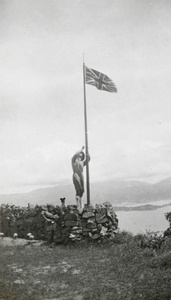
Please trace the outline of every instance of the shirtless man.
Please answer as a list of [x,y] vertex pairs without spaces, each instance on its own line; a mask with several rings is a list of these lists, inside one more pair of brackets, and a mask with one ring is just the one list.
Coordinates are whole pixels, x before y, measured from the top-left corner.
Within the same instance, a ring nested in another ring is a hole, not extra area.
[[84,145],[80,150],[75,153],[72,158],[73,179],[74,187],[75,185],[76,195],[76,201],[77,207],[82,209],[83,207],[83,203],[82,198],[84,191],[84,179],[83,170],[84,166],[88,164],[90,160],[90,157],[88,153],[85,159],[85,155],[83,151],[84,149]]

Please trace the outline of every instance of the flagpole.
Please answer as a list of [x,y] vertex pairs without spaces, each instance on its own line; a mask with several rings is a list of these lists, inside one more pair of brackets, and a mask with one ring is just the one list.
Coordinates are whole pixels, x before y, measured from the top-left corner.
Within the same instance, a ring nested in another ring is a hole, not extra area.
[[[85,146],[86,158],[87,160],[87,156],[89,152],[88,149],[88,137],[87,120],[87,116],[86,99],[86,79],[85,68],[85,64],[83,61],[83,75],[84,91],[84,116],[85,132]],[[86,166],[86,178],[87,194],[87,205],[90,205],[90,191],[89,174],[89,163],[87,163]]]

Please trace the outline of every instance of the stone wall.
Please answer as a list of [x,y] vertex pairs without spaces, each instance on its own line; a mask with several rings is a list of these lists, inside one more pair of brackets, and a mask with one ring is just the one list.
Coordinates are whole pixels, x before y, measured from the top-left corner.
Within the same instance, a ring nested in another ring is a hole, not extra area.
[[78,242],[83,240],[92,241],[97,241],[98,243],[102,243],[113,240],[117,231],[118,225],[118,221],[117,216],[112,206],[109,202],[102,204],[98,204],[94,207],[90,205],[89,206],[85,205],[83,210],[79,211],[76,205],[65,205],[65,199],[61,199],[61,206],[55,206],[51,205],[30,207],[30,205],[25,208],[17,207],[13,205],[5,205],[1,206],[1,230],[5,236],[32,239],[45,240],[51,243],[62,243],[66,244],[69,242]]

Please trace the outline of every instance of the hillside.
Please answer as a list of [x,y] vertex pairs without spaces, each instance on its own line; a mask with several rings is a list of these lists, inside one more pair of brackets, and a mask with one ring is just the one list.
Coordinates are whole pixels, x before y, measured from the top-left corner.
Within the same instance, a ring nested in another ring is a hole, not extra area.
[[[91,201],[93,204],[98,203],[102,203],[105,201],[110,201],[114,205],[122,204],[126,203],[135,204],[145,203],[158,200],[171,199],[171,177],[164,180],[154,184],[150,184],[145,182],[135,181],[113,181],[91,183],[90,187]],[[65,196],[67,204],[71,204],[75,203],[75,192],[72,184],[63,184],[53,187],[37,189],[27,193],[19,193],[7,195],[1,194],[0,197],[0,203],[10,203],[18,205],[37,204],[45,204],[47,203],[60,204],[60,198]]]
[[[96,245],[85,243],[81,244],[61,245],[50,245],[36,241],[30,241],[26,240],[5,238],[0,240],[0,299],[9,300],[41,300],[45,299],[82,300],[112,300],[117,299],[124,300],[167,300],[171,299],[171,254],[170,250],[171,246],[171,238],[161,244],[161,249],[153,250],[153,248],[140,248],[142,241],[146,241],[148,246],[151,239],[149,235],[144,237],[141,235],[133,236],[126,232],[120,232],[116,236],[113,242],[101,245]],[[161,239],[155,239],[155,241],[161,241]]]

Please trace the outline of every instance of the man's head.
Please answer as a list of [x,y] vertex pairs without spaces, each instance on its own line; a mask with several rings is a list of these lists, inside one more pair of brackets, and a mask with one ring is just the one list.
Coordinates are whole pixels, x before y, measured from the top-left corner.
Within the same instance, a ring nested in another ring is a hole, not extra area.
[[84,152],[81,151],[78,155],[77,158],[81,160],[82,162],[84,160],[85,156]]

